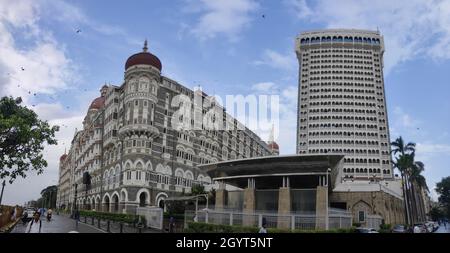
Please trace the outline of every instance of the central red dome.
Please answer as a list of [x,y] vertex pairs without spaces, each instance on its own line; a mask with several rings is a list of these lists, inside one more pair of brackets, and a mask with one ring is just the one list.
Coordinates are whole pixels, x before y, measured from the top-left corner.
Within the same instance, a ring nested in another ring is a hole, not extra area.
[[102,97],[99,97],[93,100],[89,108],[89,110],[92,109],[97,109],[97,110],[103,107],[105,103],[105,97],[101,96]]
[[147,45],[147,41],[145,41],[143,52],[138,53],[131,56],[130,56],[126,62],[125,66],[125,70],[135,65],[150,65],[156,68],[160,71],[162,70],[162,66],[161,62],[158,57],[146,51],[148,50]]

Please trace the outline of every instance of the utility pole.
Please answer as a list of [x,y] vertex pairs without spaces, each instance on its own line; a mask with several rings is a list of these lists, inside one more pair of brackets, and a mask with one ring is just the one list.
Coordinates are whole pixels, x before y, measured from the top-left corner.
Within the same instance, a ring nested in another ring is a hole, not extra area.
[[0,204],[1,206],[3,194],[6,181],[7,180],[3,180],[1,193],[0,198]]

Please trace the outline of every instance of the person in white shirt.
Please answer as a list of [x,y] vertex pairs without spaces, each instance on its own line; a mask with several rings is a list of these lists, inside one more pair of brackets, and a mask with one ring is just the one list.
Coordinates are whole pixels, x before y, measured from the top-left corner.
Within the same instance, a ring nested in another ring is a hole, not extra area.
[[12,217],[11,215],[11,220],[14,221],[17,219],[18,207],[17,205],[16,205],[13,210]]
[[414,229],[413,232],[416,233],[421,233],[421,231],[420,227],[416,225],[415,227],[414,225]]
[[267,223],[263,223],[261,229],[260,227],[259,233],[267,233],[266,224]]
[[26,231],[26,233],[41,233],[42,222],[41,222],[40,218],[40,214],[39,212],[35,212],[32,219],[27,226]]

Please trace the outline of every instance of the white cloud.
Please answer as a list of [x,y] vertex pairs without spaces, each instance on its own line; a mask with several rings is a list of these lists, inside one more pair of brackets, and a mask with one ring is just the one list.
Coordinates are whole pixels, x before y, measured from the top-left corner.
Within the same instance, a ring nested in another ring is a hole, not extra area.
[[[274,130],[275,141],[280,145],[280,154],[295,154],[296,150],[296,139],[297,117],[297,96],[298,90],[297,86],[287,86],[283,87],[273,82],[263,82],[252,85],[252,89],[256,95],[261,94],[279,95],[279,119],[274,121],[275,132]],[[270,128],[268,131],[257,131],[257,134],[264,140],[268,140],[270,132]]]
[[288,0],[284,2],[291,6],[295,8],[293,9],[296,10],[296,15],[300,18],[304,19],[305,18],[312,18],[310,17],[314,14],[313,12],[309,7],[306,1],[307,0]]
[[191,32],[201,40],[212,39],[219,35],[224,35],[233,42],[238,39],[240,34],[245,28],[249,26],[252,20],[251,13],[258,9],[259,5],[253,0],[201,0],[200,3],[193,4],[190,2],[189,12],[201,12],[201,14],[197,22],[192,28]]
[[[5,4],[0,5],[0,76],[2,76],[2,88],[0,91],[0,95],[5,95],[22,96],[26,104],[29,104],[33,93],[43,93],[50,94],[67,87],[68,83],[76,79],[75,66],[66,55],[63,45],[61,45],[52,37],[50,32],[45,30],[38,26],[38,21],[40,18],[40,7],[36,1],[24,0],[18,1],[9,1]],[[25,48],[21,47],[17,41],[22,37],[31,45]]]
[[59,94],[65,89],[71,89],[79,79],[79,74],[76,70],[76,64],[68,57],[64,46],[54,38],[51,31],[40,25],[40,21],[47,9],[45,5],[48,1],[16,0],[0,0],[0,96],[9,95],[16,97],[21,96],[26,106],[32,106],[41,119],[48,120],[51,125],[57,124],[61,126],[60,131],[55,135],[59,145],[53,146],[46,146],[43,153],[48,165],[43,175],[38,176],[34,173],[28,173],[28,177],[24,179],[19,179],[11,185],[5,186],[4,202],[12,204],[21,204],[28,200],[38,198],[42,189],[48,185],[57,183],[58,176],[59,156],[64,153],[64,148],[69,146],[75,127],[80,128],[83,118],[81,112],[85,110],[87,101],[77,103],[83,110],[69,110],[56,100],[52,103],[43,102],[41,94]]
[[288,71],[292,71],[297,69],[298,63],[295,56],[295,53],[291,52],[286,54],[282,54],[272,50],[268,49],[264,50],[264,51],[261,59],[253,62],[253,64],[259,66],[259,65],[263,65],[278,69],[286,70]]
[[434,155],[438,154],[442,155],[446,155],[450,156],[450,145],[448,144],[427,143],[426,143],[417,143],[416,148],[416,152],[422,154],[429,154]]
[[450,59],[450,2],[442,0],[398,0],[394,1],[388,0],[371,1],[367,0],[345,0],[341,1],[329,0],[308,1],[302,0],[289,0],[289,6],[295,9],[300,19],[323,24],[329,28],[355,28],[376,30],[378,26],[385,38],[386,51],[385,58],[385,72],[389,73],[394,66],[420,55],[430,56],[436,59]]
[[250,88],[253,90],[260,93],[267,93],[267,94],[271,92],[274,87],[276,87],[276,84],[272,82],[263,82],[255,84]]

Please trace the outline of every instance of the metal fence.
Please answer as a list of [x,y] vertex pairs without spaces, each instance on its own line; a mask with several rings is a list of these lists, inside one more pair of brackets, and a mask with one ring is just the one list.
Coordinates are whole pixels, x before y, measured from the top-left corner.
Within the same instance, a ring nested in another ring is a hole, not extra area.
[[383,218],[381,216],[377,215],[367,215],[366,220],[366,225],[368,228],[372,228],[376,229],[380,228],[380,226],[382,223]]
[[163,209],[158,207],[138,207],[136,210],[137,215],[141,215],[145,217],[147,223],[147,227],[163,230]]
[[[320,228],[326,228],[327,224],[327,217],[318,216],[314,213],[294,213],[286,215],[282,215],[277,213],[258,212],[252,213],[246,213],[238,211],[222,210],[209,210],[191,211],[185,211],[185,224],[192,221],[225,225],[231,225],[254,226],[261,227],[264,219],[267,228],[281,228],[305,230],[314,230]],[[352,226],[352,217],[351,213],[344,210],[339,212],[330,209],[328,217],[328,229],[349,228]]]

